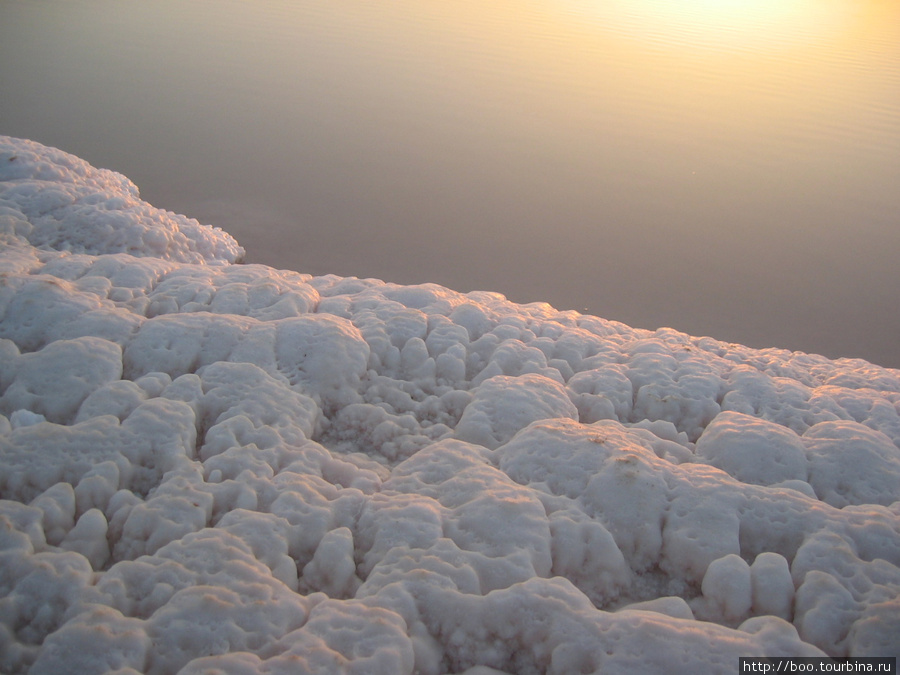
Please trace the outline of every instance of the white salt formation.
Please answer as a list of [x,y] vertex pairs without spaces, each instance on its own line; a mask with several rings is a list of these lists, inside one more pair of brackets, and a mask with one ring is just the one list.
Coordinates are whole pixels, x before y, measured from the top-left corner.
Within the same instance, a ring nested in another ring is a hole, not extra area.
[[128,179],[32,142],[0,137],[0,671],[6,673],[227,674],[734,673],[740,656],[900,655],[900,373],[863,362],[744,347],[662,329],[653,333],[539,304],[516,305],[493,293],[458,293],[435,285],[403,286],[353,278],[319,277],[236,263],[242,251],[227,234],[144,204]]

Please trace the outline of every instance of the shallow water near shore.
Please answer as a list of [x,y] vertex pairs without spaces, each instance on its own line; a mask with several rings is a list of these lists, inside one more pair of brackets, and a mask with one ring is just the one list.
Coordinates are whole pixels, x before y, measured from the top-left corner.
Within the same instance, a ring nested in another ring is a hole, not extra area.
[[436,282],[458,290],[493,289],[518,302],[542,301],[647,328],[666,326],[760,347],[782,347],[900,367],[900,192],[900,8],[896,3],[848,0],[731,2],[678,3],[661,0],[538,0],[488,3],[403,0],[388,5],[359,2],[159,0],[147,2],[9,0],[0,9],[0,88],[0,132],[59,147],[134,179],[149,202],[225,228],[248,249],[248,260],[318,274],[369,276],[402,283]]

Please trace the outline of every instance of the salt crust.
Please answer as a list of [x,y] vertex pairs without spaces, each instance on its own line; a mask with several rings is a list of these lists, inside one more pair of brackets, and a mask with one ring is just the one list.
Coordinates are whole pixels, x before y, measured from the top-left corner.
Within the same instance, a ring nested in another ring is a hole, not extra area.
[[129,180],[37,143],[1,137],[0,153],[0,671],[11,673],[232,673],[731,673],[740,655],[900,655],[900,373],[860,361],[743,347],[662,329],[653,333],[539,304],[517,305],[494,293],[457,293],[435,285],[400,286],[370,279],[318,277],[235,263],[242,251],[227,234],[145,204]]

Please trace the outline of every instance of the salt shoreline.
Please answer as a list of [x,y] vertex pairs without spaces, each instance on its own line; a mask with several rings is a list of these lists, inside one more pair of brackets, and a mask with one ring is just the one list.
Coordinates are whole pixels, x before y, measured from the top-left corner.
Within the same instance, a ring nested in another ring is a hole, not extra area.
[[0,584],[0,668],[5,672],[229,673],[326,672],[404,673],[733,672],[739,656],[897,655],[900,600],[900,372],[855,360],[750,348],[665,330],[647,331],[542,304],[519,305],[491,292],[460,293],[432,284],[404,286],[368,279],[308,275],[237,263],[244,252],[227,233],[146,204],[128,179],[30,141],[0,137]]

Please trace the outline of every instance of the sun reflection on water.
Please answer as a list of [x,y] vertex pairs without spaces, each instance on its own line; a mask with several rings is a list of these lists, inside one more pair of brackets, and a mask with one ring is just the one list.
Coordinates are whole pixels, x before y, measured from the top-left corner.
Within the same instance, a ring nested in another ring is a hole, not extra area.
[[574,0],[575,10],[587,17],[594,17],[606,25],[617,24],[618,29],[626,28],[633,37],[660,38],[670,45],[735,49],[757,49],[789,47],[832,36],[847,25],[852,9],[850,3],[839,0],[606,0]]

